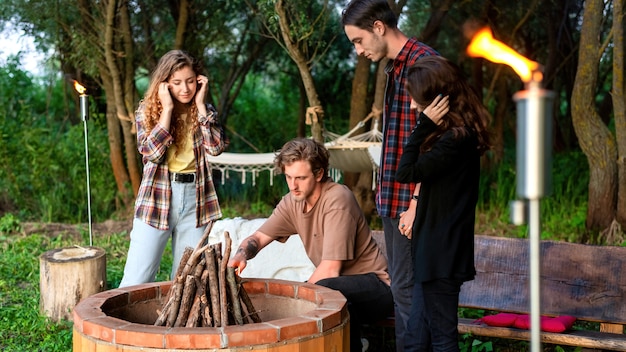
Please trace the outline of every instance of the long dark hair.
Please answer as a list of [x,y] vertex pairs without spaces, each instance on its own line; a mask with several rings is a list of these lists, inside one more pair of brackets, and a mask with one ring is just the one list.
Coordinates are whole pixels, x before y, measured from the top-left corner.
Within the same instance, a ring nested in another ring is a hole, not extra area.
[[451,129],[456,136],[464,135],[472,131],[476,134],[478,142],[477,148],[481,155],[491,147],[489,134],[487,129],[490,119],[490,114],[484,106],[474,88],[467,82],[460,67],[447,59],[439,56],[426,56],[418,60],[408,69],[407,87],[409,94],[419,105],[426,107],[440,94],[449,96],[450,111],[442,119],[436,131],[426,138],[421,148],[422,152],[429,150],[441,134]]

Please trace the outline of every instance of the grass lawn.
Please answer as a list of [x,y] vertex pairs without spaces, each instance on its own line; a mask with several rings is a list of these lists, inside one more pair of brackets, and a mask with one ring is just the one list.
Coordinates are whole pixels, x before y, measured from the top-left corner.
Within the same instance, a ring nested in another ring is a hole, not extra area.
[[[21,225],[17,224],[7,231],[7,225],[0,226],[0,315],[0,350],[9,352],[40,351],[50,352],[61,351],[66,352],[72,350],[72,323],[67,321],[54,323],[39,313],[39,256],[48,250],[69,247],[76,245],[85,246],[89,244],[88,230],[84,226],[80,227],[57,224],[25,224]],[[118,286],[122,276],[124,262],[129,243],[128,234],[131,222],[109,222],[101,224],[93,224],[93,245],[105,249],[107,257],[107,288],[114,288]],[[479,337],[461,336],[462,351],[528,351],[528,343],[508,340],[484,340]],[[391,327],[369,326],[364,328],[363,334],[369,343],[369,351],[394,351],[394,331]],[[163,281],[168,279],[171,265],[171,253],[168,245],[157,280]],[[573,348],[562,348],[558,346],[544,346],[544,351],[578,351]]]

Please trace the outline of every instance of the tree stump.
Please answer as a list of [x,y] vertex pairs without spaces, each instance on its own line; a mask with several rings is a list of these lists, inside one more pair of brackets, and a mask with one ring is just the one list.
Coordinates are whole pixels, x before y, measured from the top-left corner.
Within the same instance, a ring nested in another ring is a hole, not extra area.
[[77,247],[71,247],[51,250],[44,253],[40,256],[40,312],[56,322],[62,319],[72,320],[72,309],[82,299],[104,290],[106,285],[106,258],[104,249],[93,247]]

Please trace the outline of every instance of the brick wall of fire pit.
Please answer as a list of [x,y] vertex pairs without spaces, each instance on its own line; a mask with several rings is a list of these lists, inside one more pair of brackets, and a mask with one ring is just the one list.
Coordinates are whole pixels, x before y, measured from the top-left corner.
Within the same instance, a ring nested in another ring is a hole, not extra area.
[[170,282],[151,283],[101,292],[82,300],[74,309],[73,351],[92,351],[105,352],[190,350],[199,351],[241,351],[245,350],[282,352],[307,350],[318,351],[349,351],[349,322],[346,300],[340,293],[320,286],[304,283],[273,279],[246,279],[244,286],[263,322],[212,328],[174,328],[152,325],[172,283]]

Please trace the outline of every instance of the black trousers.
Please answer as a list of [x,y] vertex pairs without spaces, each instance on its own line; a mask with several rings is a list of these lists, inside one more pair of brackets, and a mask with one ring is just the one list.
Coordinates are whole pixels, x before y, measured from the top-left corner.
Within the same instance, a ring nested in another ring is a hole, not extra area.
[[350,315],[350,347],[351,352],[361,352],[362,348],[361,339],[361,324],[373,323],[386,317],[392,313],[394,308],[393,299],[390,287],[379,279],[375,273],[369,273],[360,275],[349,275],[319,280],[316,284],[336,290],[342,293],[347,301],[348,310]]

